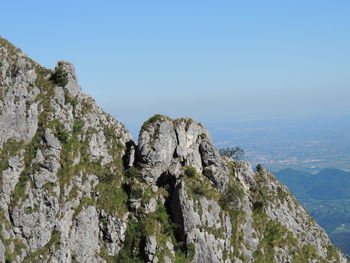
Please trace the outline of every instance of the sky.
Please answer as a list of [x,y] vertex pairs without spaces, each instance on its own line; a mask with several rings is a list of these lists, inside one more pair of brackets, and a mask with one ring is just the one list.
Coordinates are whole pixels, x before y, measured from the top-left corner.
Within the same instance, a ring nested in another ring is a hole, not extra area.
[[41,64],[52,69],[59,60],[70,61],[75,65],[80,85],[85,93],[91,94],[103,108],[125,124],[134,135],[143,122],[155,113],[166,114],[173,118],[185,116],[207,123],[252,119],[291,118],[344,114],[350,113],[349,99],[350,95],[350,1],[299,0],[289,1],[196,1],[88,1],[41,1],[14,1],[1,2],[1,13],[0,34]]

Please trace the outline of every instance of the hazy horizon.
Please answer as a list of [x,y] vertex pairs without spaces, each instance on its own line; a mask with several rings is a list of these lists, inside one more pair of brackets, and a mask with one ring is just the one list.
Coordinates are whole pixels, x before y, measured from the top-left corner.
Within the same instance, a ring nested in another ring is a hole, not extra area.
[[350,92],[350,51],[350,36],[347,32],[350,25],[350,1],[331,2],[314,0],[289,2],[269,1],[249,3],[219,2],[212,3],[204,1],[165,3],[160,1],[124,3],[109,1],[97,4],[84,1],[62,1],[48,4],[44,1],[22,2],[20,9],[15,2],[3,2],[3,10],[16,10],[16,18],[9,11],[3,14],[0,34],[44,66],[53,68],[58,60],[66,60],[75,64],[80,84],[84,92],[91,94],[103,108],[128,126],[133,131],[154,113],[162,113],[174,118],[187,116],[204,123],[233,121],[243,119],[268,119],[301,118],[315,116],[350,114],[349,102]]
[[207,126],[212,135],[214,143],[218,148],[223,148],[238,145],[246,151],[244,158],[249,160],[253,166],[260,163],[271,170],[276,171],[289,167],[314,173],[324,168],[336,168],[346,170],[350,170],[350,121],[350,115],[339,115],[337,116],[326,116],[312,117],[300,119],[278,119],[241,121],[221,123],[209,123]]

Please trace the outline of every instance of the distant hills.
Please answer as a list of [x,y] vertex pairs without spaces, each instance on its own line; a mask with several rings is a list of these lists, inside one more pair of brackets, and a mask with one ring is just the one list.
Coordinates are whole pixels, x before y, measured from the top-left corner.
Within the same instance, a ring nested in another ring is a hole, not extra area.
[[343,199],[350,199],[350,173],[339,169],[333,169],[327,168],[322,170],[316,174],[304,172],[294,169],[287,168],[275,173],[279,180],[284,183],[297,198],[302,199],[334,200]]
[[332,169],[328,168],[320,171],[317,174],[313,174],[293,169],[288,168],[274,173],[279,180],[286,185],[308,211],[326,231],[334,244],[343,250],[350,257],[350,173],[339,169]]

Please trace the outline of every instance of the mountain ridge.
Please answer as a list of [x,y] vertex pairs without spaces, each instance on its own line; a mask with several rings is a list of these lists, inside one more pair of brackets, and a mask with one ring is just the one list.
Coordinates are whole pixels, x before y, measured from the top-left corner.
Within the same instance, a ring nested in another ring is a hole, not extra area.
[[325,168],[314,174],[299,171],[295,169],[284,169],[275,173],[279,180],[283,182],[291,191],[291,192],[297,196],[301,199],[319,199],[323,200],[350,199],[350,173],[340,169],[329,168]]
[[272,174],[261,167],[255,173],[246,161],[238,162],[221,157],[211,141],[210,134],[204,126],[188,118],[173,120],[163,115],[156,115],[144,123],[137,144],[133,141],[125,126],[101,109],[90,96],[83,94],[78,84],[73,65],[67,62],[59,62],[58,66],[65,74],[66,81],[58,83],[53,80],[54,71],[43,68],[5,40],[0,37],[0,80],[1,88],[0,105],[1,113],[0,146],[1,150],[0,211],[1,232],[0,239],[0,262],[7,262],[226,262],[347,262],[345,256],[332,245],[325,233]]

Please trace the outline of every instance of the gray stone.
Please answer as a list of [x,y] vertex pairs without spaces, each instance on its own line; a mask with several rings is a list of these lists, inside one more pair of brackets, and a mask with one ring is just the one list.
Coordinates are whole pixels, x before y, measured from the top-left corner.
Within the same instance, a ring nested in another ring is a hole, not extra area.
[[1,240],[0,241],[0,261],[1,263],[5,263],[5,248]]
[[[230,247],[231,233],[231,223],[229,219],[222,222],[221,217],[221,209],[217,203],[213,200],[209,200],[201,197],[198,204],[187,195],[186,186],[184,182],[180,182],[175,189],[174,197],[171,204],[175,222],[181,226],[180,231],[182,241],[194,245],[195,251],[193,262],[197,263],[212,262],[224,262],[223,255],[224,250]],[[206,229],[212,229],[220,232],[225,233],[222,237],[218,238]],[[229,259],[227,262],[231,262]]]
[[71,237],[70,237],[72,241],[71,246],[72,251],[76,257],[79,262],[99,262],[95,255],[100,251],[98,236],[99,229],[98,224],[98,217],[97,212],[95,207],[90,206],[86,209],[83,209],[76,219],[74,223],[74,229],[71,233]]
[[150,199],[145,205],[145,212],[146,214],[151,213],[156,211],[157,207],[157,202],[155,198],[150,198]]
[[55,136],[50,129],[46,129],[44,135],[44,140],[47,146],[59,150],[61,149],[61,145],[60,142]]
[[203,125],[187,118],[178,119],[174,121],[164,115],[162,118],[150,124],[145,128],[140,131],[139,142],[137,147],[140,164],[144,167],[143,172],[150,182],[156,182],[162,174],[169,173],[177,176],[182,172],[180,167],[187,166],[192,166],[200,173],[202,173],[210,179],[217,187],[220,191],[224,191],[227,185],[227,169],[217,150],[213,147],[210,136],[208,132]]
[[145,253],[147,258],[147,262],[156,262],[158,261],[153,259],[155,259],[155,255],[157,246],[157,242],[155,236],[148,236],[146,237],[145,246]]

